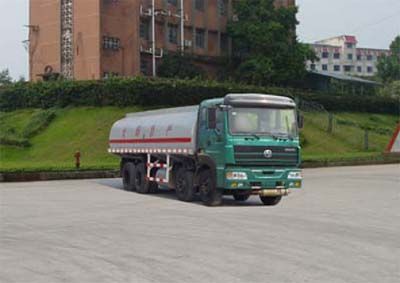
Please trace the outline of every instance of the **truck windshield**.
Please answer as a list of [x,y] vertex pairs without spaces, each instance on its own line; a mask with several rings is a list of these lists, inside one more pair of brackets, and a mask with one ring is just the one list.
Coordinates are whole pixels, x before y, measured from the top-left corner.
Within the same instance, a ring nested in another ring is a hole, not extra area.
[[297,137],[298,133],[295,109],[286,109],[264,108],[241,108],[237,107],[231,109],[229,112],[229,126],[231,134],[246,135],[267,135],[275,137],[281,137],[292,138]]

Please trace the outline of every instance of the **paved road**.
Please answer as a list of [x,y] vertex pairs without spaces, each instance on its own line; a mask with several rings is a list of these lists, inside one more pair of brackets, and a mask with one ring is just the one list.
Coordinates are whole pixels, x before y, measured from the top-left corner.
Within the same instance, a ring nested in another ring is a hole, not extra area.
[[222,207],[210,208],[194,203],[183,203],[176,200],[173,194],[169,193],[148,196],[122,191],[120,181],[113,179],[0,184],[1,216],[0,229],[0,282],[225,282],[400,282],[400,165],[316,169],[305,170],[305,189],[288,196],[278,207],[263,207],[256,197],[240,206],[227,197]]

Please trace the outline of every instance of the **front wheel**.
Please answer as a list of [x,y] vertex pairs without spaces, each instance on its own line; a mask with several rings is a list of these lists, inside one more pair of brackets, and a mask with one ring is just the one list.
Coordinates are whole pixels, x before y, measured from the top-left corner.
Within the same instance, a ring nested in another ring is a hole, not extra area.
[[216,183],[212,173],[210,169],[200,172],[199,179],[199,187],[200,197],[204,204],[208,206],[217,206],[221,204],[222,202],[222,190],[221,190],[217,188],[215,183]]
[[282,198],[282,196],[270,197],[260,196],[260,198],[264,205],[271,206],[277,205],[281,200]]

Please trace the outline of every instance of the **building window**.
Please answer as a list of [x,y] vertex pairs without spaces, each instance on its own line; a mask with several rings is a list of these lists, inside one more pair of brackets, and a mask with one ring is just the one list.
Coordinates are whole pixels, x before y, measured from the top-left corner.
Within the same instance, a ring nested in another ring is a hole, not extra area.
[[140,24],[140,36],[142,39],[149,40],[149,35],[150,25],[149,21],[141,21]]
[[205,46],[205,31],[202,29],[196,29],[195,36],[195,43],[197,48],[204,48]]
[[107,5],[114,5],[118,4],[119,0],[103,0],[104,4]]
[[367,69],[368,74],[369,73],[373,73],[373,67],[372,66],[368,66]]
[[323,64],[322,67],[323,72],[324,71],[328,71],[328,65],[327,64]]
[[147,60],[143,58],[143,55],[140,60],[140,72],[144,75],[148,75],[148,62]]
[[338,52],[334,53],[334,57],[333,55],[334,59],[340,59],[340,53],[336,53]]
[[168,3],[175,6],[177,5],[177,0],[168,0]]
[[104,49],[117,50],[121,48],[121,46],[120,39],[115,37],[103,36],[103,47]]
[[226,54],[228,53],[228,36],[225,34],[221,33],[220,44],[221,53]]
[[360,66],[357,67],[357,72],[362,73],[362,67]]
[[368,61],[372,61],[373,59],[373,55],[367,55],[367,59]]
[[104,72],[103,75],[103,79],[108,79],[114,77],[118,77],[119,75],[119,73],[117,72]]
[[177,44],[178,38],[178,27],[175,25],[169,24],[168,27],[168,38],[170,43]]
[[349,59],[347,60],[353,60],[353,54],[349,53],[351,54],[348,54],[347,58]]
[[347,72],[351,72],[352,68],[353,67],[349,65],[345,65],[344,67],[344,71]]
[[334,71],[338,72],[339,71],[341,70],[340,65],[334,65]]
[[225,1],[227,0],[218,0],[218,3],[217,1],[219,15],[225,15],[226,13],[226,3]]
[[360,61],[362,60],[362,55],[357,55],[357,60]]
[[353,44],[351,43],[346,43],[347,48],[352,49],[353,48]]
[[329,58],[329,52],[322,52],[322,58]]
[[315,70],[316,69],[316,65],[315,64],[311,64],[310,67],[311,70]]
[[199,10],[200,11],[204,11],[204,0],[195,0],[195,9]]

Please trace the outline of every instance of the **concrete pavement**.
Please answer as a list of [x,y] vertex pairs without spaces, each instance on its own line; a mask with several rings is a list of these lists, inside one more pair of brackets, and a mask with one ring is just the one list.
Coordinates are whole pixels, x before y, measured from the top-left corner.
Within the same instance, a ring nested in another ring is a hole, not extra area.
[[61,181],[22,183],[0,183],[0,282],[297,282],[400,282],[400,165],[383,165],[376,166],[311,169],[305,170],[304,189],[296,192],[286,198],[276,207],[264,207],[256,196],[242,204],[235,203],[230,197],[226,197],[223,206],[212,208],[195,203],[184,203],[176,200],[174,193],[163,193],[155,195],[141,195],[121,190],[121,179]]

